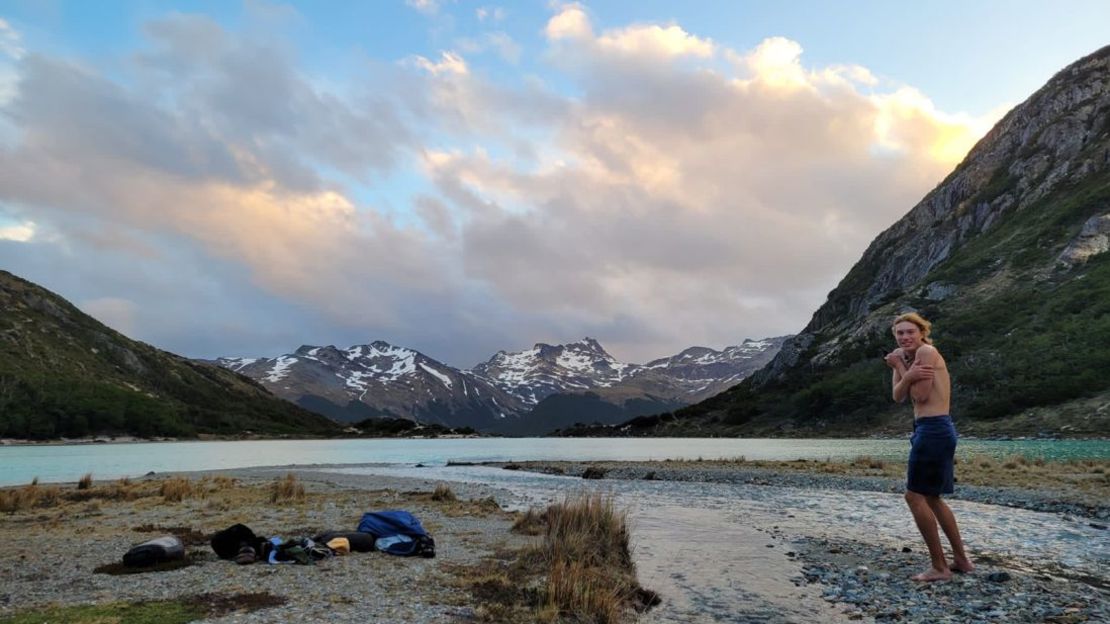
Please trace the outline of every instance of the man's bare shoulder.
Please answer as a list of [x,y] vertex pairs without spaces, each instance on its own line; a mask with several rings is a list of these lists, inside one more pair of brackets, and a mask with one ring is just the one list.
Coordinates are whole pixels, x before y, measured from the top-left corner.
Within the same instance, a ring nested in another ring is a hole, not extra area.
[[929,344],[925,344],[918,348],[915,354],[915,361],[925,364],[936,365],[943,365],[944,361],[939,351],[935,346]]
[[917,351],[914,355],[914,360],[915,360],[924,364],[928,364],[935,360],[940,360],[940,353],[934,345],[928,344],[923,344],[917,347]]

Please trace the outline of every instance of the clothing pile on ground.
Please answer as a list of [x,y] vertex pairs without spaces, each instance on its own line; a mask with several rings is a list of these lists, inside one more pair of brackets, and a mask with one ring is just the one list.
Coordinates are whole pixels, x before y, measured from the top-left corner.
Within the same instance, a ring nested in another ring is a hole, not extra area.
[[[355,532],[327,531],[312,537],[283,538],[276,536],[267,537],[259,536],[245,524],[235,524],[214,534],[211,539],[211,546],[219,558],[242,564],[252,564],[256,562],[311,565],[320,560],[353,552],[371,552],[375,550],[398,556],[418,556],[428,558],[435,557],[435,542],[412,513],[402,510],[387,510],[364,513]],[[133,547],[123,557],[124,565],[130,567],[144,567],[171,560],[184,558],[184,548],[180,540],[173,536],[164,536]]]

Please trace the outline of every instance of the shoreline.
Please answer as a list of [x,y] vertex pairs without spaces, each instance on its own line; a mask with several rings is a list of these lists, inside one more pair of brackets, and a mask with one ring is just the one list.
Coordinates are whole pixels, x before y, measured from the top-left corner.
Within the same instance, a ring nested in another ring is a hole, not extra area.
[[[594,479],[644,480],[743,484],[811,489],[836,489],[901,494],[904,490],[904,478],[891,477],[853,461],[806,461],[662,460],[658,461],[555,461],[485,462],[480,465]],[[949,500],[959,500],[1088,518],[1101,525],[1110,521],[1110,461],[1103,461],[1095,470],[1101,470],[1102,485],[1089,491],[1079,491],[1047,486],[1007,487],[978,483],[957,483],[954,494],[944,496]],[[845,472],[828,472],[830,468],[845,469]],[[888,467],[897,463],[876,462]]]
[[[202,435],[190,438],[159,437],[147,438],[126,435],[108,436],[95,436],[80,438],[58,438],[42,439],[0,438],[0,447],[47,446],[79,446],[88,445],[199,442],[295,441],[322,440],[416,440],[439,439],[480,439],[484,438],[507,439],[568,439],[564,436],[508,436],[477,434],[444,434],[425,436],[375,436],[345,435],[331,436],[283,435],[268,436],[262,435]],[[960,440],[995,442],[1069,442],[1073,441],[1110,442],[1110,436],[1058,437],[1018,436],[985,436],[960,435]],[[803,437],[794,436],[736,437],[737,440],[866,440],[899,441],[908,439],[908,435],[892,434],[864,436],[825,436]],[[632,437],[616,436],[609,438],[614,440],[641,439],[674,439],[679,440],[702,439],[722,439],[714,436],[702,437],[692,436],[670,437],[638,436]],[[584,439],[597,439],[597,436],[580,436]]]
[[[500,510],[464,507],[459,515],[428,497],[435,486],[446,481],[466,506],[491,496],[504,506],[514,494],[492,483],[451,481],[440,466],[423,478],[417,467],[407,477],[326,472],[350,464],[291,465],[158,474],[133,482],[152,483],[183,476],[195,480],[238,479],[248,493],[292,472],[308,489],[309,501],[291,506],[274,505],[258,497],[218,495],[176,503],[87,501],[63,510],[46,509],[6,516],[0,527],[0,556],[23,562],[18,570],[0,570],[0,619],[25,608],[64,598],[69,604],[175,596],[229,582],[286,598],[283,607],[203,620],[212,623],[310,619],[322,606],[304,588],[325,584],[329,595],[352,593],[352,599],[326,605],[340,623],[371,621],[411,624],[473,619],[480,609],[474,598],[451,584],[450,566],[470,564],[527,539],[508,531],[512,515]],[[919,540],[912,533],[876,527],[844,534],[831,533],[808,517],[829,512],[824,501],[854,498],[843,486],[860,477],[839,474],[801,475],[781,471],[779,476],[723,462],[539,462],[511,465],[521,471],[561,470],[566,477],[580,477],[577,469],[606,468],[603,478],[623,482],[617,487],[592,479],[582,481],[598,491],[623,491],[630,502],[649,492],[669,491],[680,504],[690,500],[687,518],[714,534],[725,529],[744,539],[707,541],[705,552],[691,552],[681,537],[690,525],[679,523],[671,533],[654,533],[669,524],[643,523],[640,546],[647,589],[661,590],[665,604],[640,617],[639,622],[726,621],[750,608],[774,624],[816,620],[776,614],[788,598],[826,615],[815,621],[892,620],[920,623],[937,621],[938,609],[974,608],[963,621],[1043,621],[1067,609],[1099,619],[1107,610],[1095,600],[1108,587],[1106,577],[1087,579],[1068,573],[1063,554],[1034,561],[1010,560],[998,545],[982,544],[978,572],[950,582],[922,587],[907,580],[923,562]],[[361,511],[387,506],[411,508],[437,540],[437,559],[417,561],[369,553],[330,560],[316,567],[238,566],[206,556],[189,568],[139,577],[104,577],[89,570],[118,557],[128,546],[154,536],[135,532],[139,526],[190,528],[205,533],[242,521],[263,534],[353,522]],[[997,520],[1044,522],[1101,536],[1084,521],[959,501],[961,517],[992,527]],[[701,506],[717,490],[741,495],[726,507]],[[902,502],[880,488],[865,495],[867,505]],[[56,540],[33,539],[45,525],[64,531]],[[683,600],[704,591],[725,592],[712,602]],[[714,466],[735,479],[707,480]],[[1005,584],[988,579],[998,572],[1011,577]],[[1002,531],[1001,539],[1019,539],[1020,532]],[[633,504],[657,520],[650,507]],[[655,470],[650,480],[636,470]]]

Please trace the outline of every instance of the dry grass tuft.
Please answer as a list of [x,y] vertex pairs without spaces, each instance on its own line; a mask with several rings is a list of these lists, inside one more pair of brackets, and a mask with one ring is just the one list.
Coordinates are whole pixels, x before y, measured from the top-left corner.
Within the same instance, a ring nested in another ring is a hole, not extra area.
[[447,484],[438,484],[432,494],[431,498],[433,501],[446,502],[455,502],[458,500],[455,494]]
[[546,514],[538,511],[534,508],[529,508],[528,510],[517,517],[511,529],[514,532],[526,535],[540,535],[544,533],[547,525]]
[[286,474],[284,478],[276,478],[271,488],[270,503],[293,502],[303,501],[305,498],[305,490],[303,485],[297,482],[296,476],[291,472]]
[[852,464],[853,466],[871,469],[880,470],[884,469],[886,465],[885,461],[868,456],[859,456],[853,460]]
[[38,508],[52,507],[62,499],[61,493],[57,487],[49,486],[40,486],[36,476],[30,484],[20,487],[0,490],[0,512],[13,513]]
[[211,482],[214,490],[219,491],[233,489],[238,485],[238,479],[237,479],[223,475],[218,475],[211,478]]
[[550,568],[540,610],[555,612],[564,617],[601,624],[617,624],[630,608],[645,608],[645,593],[637,582],[630,547],[630,534],[626,511],[616,509],[613,499],[599,494],[584,494],[549,507],[545,512],[546,528],[543,542],[538,549]]
[[629,544],[630,533],[626,512],[616,509],[612,498],[596,494],[583,494],[542,510],[533,508],[518,516],[513,528],[516,532],[543,536],[539,543],[502,557],[487,559],[477,567],[463,569],[464,582],[480,605],[476,611],[489,621],[543,623],[570,622],[612,624],[627,621],[631,610],[641,611],[658,602],[658,596],[641,588],[636,580]]
[[188,478],[173,477],[163,481],[160,488],[159,493],[166,502],[179,502],[187,498],[191,498],[198,495],[200,492]]
[[77,490],[87,490],[91,488],[93,483],[92,472],[84,474],[77,484]]

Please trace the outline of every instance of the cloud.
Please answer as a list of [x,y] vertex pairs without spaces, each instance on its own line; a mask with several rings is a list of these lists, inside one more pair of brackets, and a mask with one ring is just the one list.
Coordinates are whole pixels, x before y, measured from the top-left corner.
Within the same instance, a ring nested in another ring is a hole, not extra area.
[[522,47],[507,34],[499,31],[486,33],[477,38],[462,38],[457,41],[458,47],[465,52],[472,54],[492,50],[502,59],[510,63],[515,64],[519,62],[522,51]]
[[36,228],[34,222],[26,222],[16,225],[0,226],[0,240],[5,240],[19,242],[27,242],[33,239],[36,232]]
[[415,65],[433,75],[465,75],[469,73],[468,67],[465,61],[459,54],[449,51],[441,52],[440,61],[434,62],[422,56],[416,56],[414,60]]
[[405,0],[406,5],[418,11],[427,15],[433,15],[438,13],[440,3],[436,0]]
[[505,8],[498,6],[482,6],[475,10],[476,16],[480,22],[491,21],[500,21],[504,20],[507,14]]
[[[14,92],[0,112],[17,131],[14,142],[0,142],[0,198],[16,224],[36,224],[26,243],[0,232],[0,258],[13,258],[46,276],[75,266],[69,285],[87,304],[131,326],[140,338],[209,358],[226,345],[241,355],[269,355],[283,343],[391,340],[459,365],[469,365],[497,351],[594,335],[622,358],[643,362],[697,344],[716,346],[799,329],[877,233],[901,216],[946,174],[991,120],[944,113],[910,86],[887,84],[859,65],[809,65],[798,41],[770,38],[749,50],[732,50],[673,23],[596,28],[582,4],[560,5],[545,26],[547,73],[512,79],[487,73],[481,54],[491,50],[512,61],[515,41],[487,32],[433,56],[409,56],[393,64],[371,63],[345,88],[312,79],[286,42],[231,32],[207,17],[177,15],[146,25],[147,42],[123,76],[102,74],[79,62],[27,52],[15,64]],[[189,341],[205,324],[229,337]],[[27,258],[27,244],[55,264],[37,265]],[[184,275],[185,292],[165,295],[177,275]],[[47,243],[37,227],[58,235]],[[390,206],[375,197],[393,191]]]
[[607,48],[620,53],[644,57],[672,57],[689,56],[705,58],[712,56],[714,52],[714,44],[709,40],[692,36],[677,25],[672,24],[667,26],[651,25],[634,26],[614,31],[607,32],[597,39],[597,44],[603,48]]
[[[992,120],[945,115],[917,92],[882,84],[867,68],[849,65],[807,67],[800,43],[773,37],[746,51],[725,50],[676,26],[635,25],[596,33],[583,6],[575,4],[560,7],[544,29],[551,45],[578,56],[558,58],[582,91],[550,120],[553,139],[535,149],[539,161],[527,165],[477,149],[435,153],[425,162],[443,197],[458,211],[466,277],[482,282],[517,309],[532,315],[553,313],[582,327],[603,327],[615,318],[634,317],[643,331],[617,347],[636,354],[666,353],[667,346],[694,342],[721,345],[737,338],[798,330],[877,233],[901,216],[950,171]],[[732,73],[711,62],[717,54],[733,61]],[[456,108],[473,107],[464,97],[454,99]],[[680,58],[705,64],[654,62]]]
[[9,23],[0,17],[0,55],[6,56],[12,59],[20,59],[26,52],[22,44],[22,36]]
[[569,39],[584,39],[592,37],[592,29],[589,18],[581,4],[573,3],[563,6],[558,14],[552,17],[546,25],[544,33],[549,40],[554,41]]
[[[20,34],[6,21],[0,18],[0,107],[9,101],[14,95],[16,91],[17,74],[15,68],[15,63],[25,55],[26,51],[22,44]],[[4,130],[0,126],[0,131]]]

